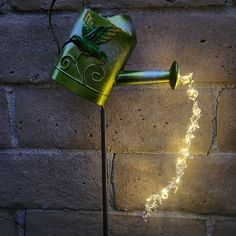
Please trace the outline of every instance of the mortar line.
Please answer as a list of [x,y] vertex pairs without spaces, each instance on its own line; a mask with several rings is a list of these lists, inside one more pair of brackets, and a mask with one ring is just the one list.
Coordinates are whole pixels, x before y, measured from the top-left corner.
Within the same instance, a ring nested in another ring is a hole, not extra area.
[[1,148],[0,150],[0,154],[16,154],[20,153],[25,154],[62,154],[69,154],[74,155],[78,154],[95,153],[99,154],[101,152],[98,150],[91,150],[73,149],[65,149],[47,148],[26,148],[19,147],[15,148]]
[[6,86],[5,90],[7,101],[8,109],[9,119],[10,127],[11,139],[11,143],[12,147],[18,147],[19,145],[19,141],[17,132],[16,115],[16,103],[15,92],[13,88],[7,87]]
[[[97,149],[70,149],[50,148],[36,148],[20,147],[16,147],[14,148],[1,148],[0,150],[0,154],[16,154],[20,153],[25,154],[55,154],[69,154],[74,155],[78,154],[95,153],[99,154],[101,150]],[[148,155],[153,156],[157,155],[159,156],[163,156],[163,158],[171,157],[175,157],[177,156],[177,152],[168,152],[164,153],[160,151],[161,152],[150,152],[146,151],[148,152],[114,152],[113,151],[114,155],[120,154],[118,155]],[[212,153],[207,157],[213,157],[230,158],[234,158],[236,157],[236,153],[234,152],[218,152],[216,153]],[[206,154],[194,154],[193,157],[196,158],[206,157]]]
[[[235,220],[236,218],[236,216],[215,215],[206,215],[194,213],[184,212],[174,211],[176,212],[168,211],[159,211],[155,213],[154,213],[149,217],[152,218],[176,218],[191,219],[195,219],[208,220],[213,219],[218,220],[216,219],[225,220]],[[143,217],[143,211],[128,211],[114,210],[116,211],[112,211],[109,213],[120,215],[139,216]]]
[[[101,6],[97,7],[96,6],[92,6],[83,1],[81,7],[89,7],[89,8],[98,12],[104,14],[104,12],[111,11],[115,12],[115,14],[119,14],[120,12],[135,11],[139,12],[140,11],[162,12],[165,11],[194,11],[209,12],[213,12],[217,10],[222,11],[229,9],[233,9],[235,8],[233,4],[229,1],[229,3],[225,3],[221,5],[214,4],[210,5],[194,6],[193,5],[179,6],[174,5],[172,6],[157,6],[149,7],[151,6],[130,7],[124,7],[120,6],[114,7],[110,7],[106,8]],[[48,13],[48,9],[24,10],[20,10],[22,9],[17,10],[14,8],[10,6],[11,7],[2,11],[5,15],[10,13],[19,15],[23,13],[29,14],[40,14],[44,15]],[[69,9],[65,10],[65,9],[54,10],[55,14],[60,14],[77,13],[79,12],[74,9]]]
[[224,4],[226,8],[229,7],[227,8],[233,7],[233,1],[231,0],[225,0]]
[[216,220],[214,219],[206,219],[206,236],[212,236],[213,234],[213,232]]
[[16,221],[8,219],[8,218],[0,216],[0,220],[2,220],[10,222],[13,224],[17,225],[18,226],[19,225]]
[[26,210],[24,209],[19,209],[16,214],[16,218],[18,223],[18,236],[25,236],[25,231],[26,215]]
[[[173,218],[190,219],[211,220],[236,220],[236,216],[218,215],[206,215],[194,213],[185,212],[181,212],[175,211],[177,212],[165,211],[160,211],[158,212],[153,214],[150,218]],[[90,214],[92,213],[97,214],[101,214],[101,209],[90,209],[92,210],[84,209],[72,209],[68,208],[54,209],[53,208],[49,209],[36,208],[32,209],[27,209],[27,211],[37,212],[35,211],[44,212],[70,212],[86,214]],[[110,209],[109,214],[125,216],[135,216],[142,217],[143,215],[143,211],[127,211],[115,210],[111,210]]]
[[210,154],[218,152],[218,139],[217,134],[218,136],[217,129],[217,120],[218,108],[219,102],[218,100],[221,94],[221,92],[226,88],[220,88],[216,90],[216,91],[212,89],[212,95],[214,96],[213,101],[213,112],[212,127],[213,131],[212,133],[212,137],[211,144],[208,151],[207,152],[207,156],[211,155]]
[[[7,217],[0,216],[0,220],[2,220],[10,222],[13,224],[15,224],[18,228],[21,227],[22,229],[23,225],[18,221],[17,216],[18,209],[6,207],[7,208],[0,208],[0,210],[3,210],[8,212],[12,219],[11,219]],[[12,212],[13,210],[14,212],[14,213]]]

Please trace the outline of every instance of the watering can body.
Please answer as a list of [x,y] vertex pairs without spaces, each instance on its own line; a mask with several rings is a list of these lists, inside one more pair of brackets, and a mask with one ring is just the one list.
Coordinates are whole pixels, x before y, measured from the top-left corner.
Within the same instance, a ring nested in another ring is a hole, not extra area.
[[115,83],[119,73],[122,69],[136,44],[136,36],[133,24],[129,16],[124,16],[120,15],[106,18],[96,13],[89,9],[83,9],[80,13],[75,23],[68,41],[64,45],[60,51],[58,58],[51,72],[51,78],[61,84],[69,90],[82,97],[101,106],[104,105]]

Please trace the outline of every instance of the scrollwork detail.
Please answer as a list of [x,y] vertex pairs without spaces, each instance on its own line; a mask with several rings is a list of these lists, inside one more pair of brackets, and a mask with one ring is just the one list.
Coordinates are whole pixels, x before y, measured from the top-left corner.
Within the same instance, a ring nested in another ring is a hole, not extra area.
[[79,52],[76,58],[78,58],[75,60],[73,56],[68,54],[62,57],[61,61],[60,62],[60,68],[65,71],[66,70],[67,70],[74,64],[73,66],[75,67],[78,74],[75,78],[78,80],[78,76],[79,74],[80,81],[81,83],[86,84],[86,81],[90,81],[99,82],[103,80],[105,76],[105,71],[101,64],[91,64],[84,68],[81,68],[81,64],[80,61],[83,54],[83,53]]
[[61,69],[66,70],[70,67],[72,63],[75,63],[75,59],[70,55],[66,55],[63,57],[62,58],[60,62]]
[[97,64],[92,64],[88,66],[87,66],[85,70],[84,75],[85,80],[90,79],[91,79],[95,82],[99,82],[103,80],[105,75],[105,72],[103,67]]

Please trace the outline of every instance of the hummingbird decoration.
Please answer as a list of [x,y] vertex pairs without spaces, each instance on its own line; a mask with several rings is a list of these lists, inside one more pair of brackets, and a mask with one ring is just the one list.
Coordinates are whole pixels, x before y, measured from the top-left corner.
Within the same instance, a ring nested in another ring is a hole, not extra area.
[[95,26],[93,17],[90,11],[88,11],[85,16],[84,18],[84,22],[82,28],[82,37],[78,35],[74,34],[67,42],[66,41],[63,47],[69,43],[74,43],[79,49],[83,54],[97,58],[101,64],[105,64],[107,61],[107,55],[100,49],[99,45],[106,43],[112,39],[117,33],[121,32],[121,29],[117,27],[109,26],[101,26],[97,27]]

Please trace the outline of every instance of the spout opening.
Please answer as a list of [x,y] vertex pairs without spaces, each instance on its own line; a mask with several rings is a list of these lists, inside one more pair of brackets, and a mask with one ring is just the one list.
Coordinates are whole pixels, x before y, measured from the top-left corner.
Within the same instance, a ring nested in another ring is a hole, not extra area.
[[176,61],[174,61],[171,66],[170,69],[170,85],[173,90],[175,90],[177,87],[179,83],[180,77],[180,70],[179,66]]

